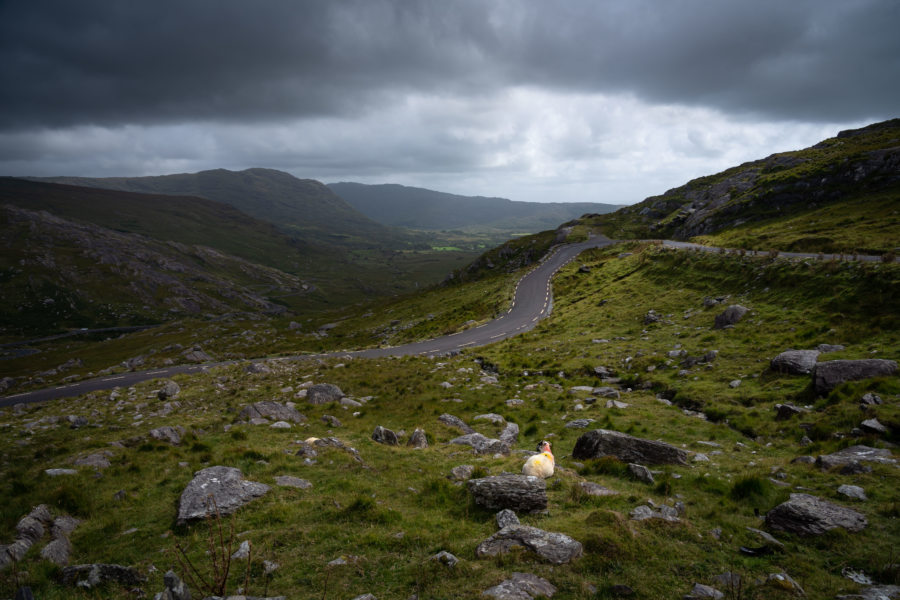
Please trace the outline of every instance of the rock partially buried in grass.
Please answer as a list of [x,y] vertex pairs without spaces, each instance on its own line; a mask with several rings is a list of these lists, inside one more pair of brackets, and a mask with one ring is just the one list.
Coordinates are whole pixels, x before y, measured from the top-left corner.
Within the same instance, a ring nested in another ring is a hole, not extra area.
[[407,447],[410,447],[416,449],[424,449],[428,447],[427,437],[425,433],[421,428],[417,428],[410,437],[407,443]]
[[339,387],[335,385],[326,383],[324,384],[317,384],[309,387],[307,391],[306,399],[309,404],[318,405],[336,402],[342,399],[345,395]]
[[815,369],[817,358],[820,353],[818,350],[788,350],[781,353],[771,360],[770,366],[773,371],[797,375],[803,375],[811,373]]
[[790,495],[790,499],[769,511],[766,516],[766,524],[771,528],[801,535],[820,535],[832,529],[840,527],[852,532],[859,532],[867,526],[867,521],[864,515],[854,510],[840,506],[807,494],[794,493]]
[[818,456],[815,460],[815,464],[821,468],[826,470],[838,467],[844,467],[863,462],[872,462],[882,464],[895,464],[898,462],[892,456],[891,451],[887,449],[874,448],[862,445],[855,445],[840,450],[831,454]]
[[815,391],[821,395],[826,394],[842,383],[878,377],[885,377],[897,374],[898,370],[898,365],[896,361],[883,359],[861,359],[859,360],[835,360],[817,363],[813,374]]
[[377,426],[372,434],[371,439],[376,442],[381,444],[395,446],[399,445],[397,434],[391,430],[383,427],[384,426]]
[[134,568],[115,564],[84,564],[63,568],[62,573],[62,583],[68,585],[76,585],[80,587],[91,589],[107,583],[117,583],[124,586],[138,586],[145,580]]
[[237,468],[222,466],[214,466],[197,471],[194,478],[183,491],[179,501],[177,523],[182,524],[190,520],[205,518],[208,514],[215,515],[216,508],[221,515],[231,514],[245,504],[269,492],[269,486],[261,483],[244,480],[241,471]]
[[263,418],[272,419],[278,421],[289,421],[295,423],[305,422],[307,420],[305,416],[300,413],[294,408],[278,402],[270,401],[261,401],[245,406],[241,411],[239,415],[240,420],[249,420],[257,418]]
[[518,512],[534,512],[546,509],[548,502],[545,481],[538,477],[522,475],[500,475],[471,480],[467,482],[468,488],[477,504],[491,510],[499,510],[508,509]]
[[749,310],[749,309],[740,305],[731,305],[723,312],[715,317],[713,329],[720,329],[737,324]]
[[514,572],[512,577],[482,592],[482,596],[492,597],[496,600],[528,600],[539,597],[551,598],[557,590],[550,582],[532,574]]
[[564,564],[581,556],[583,552],[581,543],[562,533],[544,531],[535,527],[519,525],[512,525],[502,529],[480,544],[476,549],[476,555],[480,558],[504,554],[517,547],[521,547],[533,552],[543,559],[554,564]]
[[687,452],[669,444],[662,442],[637,438],[620,432],[598,429],[586,433],[579,437],[572,452],[573,458],[580,460],[612,456],[626,463],[654,464],[687,464]]

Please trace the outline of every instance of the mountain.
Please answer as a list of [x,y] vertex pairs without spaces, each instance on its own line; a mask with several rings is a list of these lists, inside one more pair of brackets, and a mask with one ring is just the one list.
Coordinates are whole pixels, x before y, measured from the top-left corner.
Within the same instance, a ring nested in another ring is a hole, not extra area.
[[410,187],[394,184],[368,185],[357,183],[344,182],[328,184],[329,188],[363,214],[383,224],[418,229],[444,230],[453,229],[486,230],[494,229],[507,231],[528,233],[555,228],[559,223],[573,219],[587,213],[607,213],[618,209],[619,205],[595,203],[545,203],[512,201],[504,198],[456,195],[422,188]]
[[900,200],[900,119],[894,119],[858,129],[839,132],[837,136],[802,150],[779,153],[701,178],[608,215],[593,216],[586,220],[614,238],[668,237],[676,239],[688,239],[706,235],[701,241],[730,243],[748,248],[817,251],[841,251],[884,252],[897,247],[900,222],[896,209]]
[[62,177],[40,178],[43,181],[143,193],[196,196],[228,204],[251,216],[274,224],[285,231],[307,241],[366,247],[382,244],[396,245],[403,236],[369,219],[331,191],[327,186],[315,180],[299,179],[285,172],[269,169],[253,168],[237,172],[224,169],[209,170],[196,173],[143,177],[90,178],[78,177]]

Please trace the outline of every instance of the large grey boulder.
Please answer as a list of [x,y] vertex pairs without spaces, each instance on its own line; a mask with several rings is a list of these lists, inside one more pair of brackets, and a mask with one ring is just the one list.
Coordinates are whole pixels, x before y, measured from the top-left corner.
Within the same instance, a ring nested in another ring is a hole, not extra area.
[[491,510],[499,510],[508,509],[518,512],[533,512],[543,510],[547,508],[548,501],[545,481],[540,477],[521,475],[501,475],[469,480],[467,484],[469,490],[477,504]]
[[842,449],[831,454],[818,456],[815,461],[816,465],[825,470],[856,464],[863,462],[871,462],[881,464],[896,464],[897,462],[892,456],[891,451],[887,449],[874,448],[862,445],[856,445]]
[[817,363],[813,373],[814,387],[816,392],[823,395],[829,392],[844,382],[896,375],[898,368],[897,361],[882,359],[860,359],[858,360],[835,360]]
[[466,445],[470,446],[479,454],[509,454],[510,450],[509,446],[499,439],[489,438],[480,433],[475,432],[458,437],[450,441],[451,444]]
[[572,457],[579,460],[611,456],[627,463],[652,464],[687,464],[687,452],[669,444],[662,442],[637,438],[620,432],[598,429],[586,433],[579,437],[572,452]]
[[816,366],[817,358],[820,353],[818,350],[788,350],[781,353],[771,360],[770,366],[773,371],[797,375],[802,375],[811,373]]
[[223,515],[231,514],[248,502],[263,495],[269,491],[269,486],[261,483],[244,480],[241,471],[237,468],[222,466],[214,466],[197,471],[194,478],[180,495],[177,522],[182,524],[190,520],[204,518],[209,514],[215,514],[216,509]]
[[71,549],[71,545],[67,537],[63,536],[52,540],[42,549],[40,554],[41,558],[49,561],[59,566],[68,566]]
[[716,329],[722,329],[729,326],[732,326],[739,322],[749,310],[749,309],[740,305],[731,305],[723,312],[715,317],[713,328]]
[[306,399],[309,404],[318,405],[340,401],[345,395],[339,387],[335,385],[326,383],[324,384],[316,384],[309,387],[307,391]]
[[181,392],[180,387],[174,380],[166,380],[158,391],[157,396],[159,400],[164,401],[168,399],[176,397]]
[[245,406],[239,414],[239,420],[248,420],[262,418],[271,419],[277,421],[288,421],[296,423],[306,422],[307,418],[293,407],[274,401],[261,401]]
[[852,532],[858,532],[865,528],[867,524],[866,517],[857,511],[843,507],[807,494],[793,493],[788,501],[777,506],[768,512],[766,516],[766,523],[771,528],[801,535],[820,535],[829,530],[841,527]]
[[510,447],[518,443],[519,427],[516,423],[508,422],[499,436],[499,440],[503,443]]
[[521,547],[533,552],[543,559],[554,564],[564,564],[581,556],[583,552],[582,544],[568,536],[561,533],[545,531],[535,527],[520,525],[512,525],[502,529],[478,545],[476,549],[476,556],[480,558],[504,554],[517,547]]
[[536,597],[551,598],[557,590],[550,582],[532,574],[514,572],[510,578],[482,592],[482,596],[492,597],[496,600],[531,600]]

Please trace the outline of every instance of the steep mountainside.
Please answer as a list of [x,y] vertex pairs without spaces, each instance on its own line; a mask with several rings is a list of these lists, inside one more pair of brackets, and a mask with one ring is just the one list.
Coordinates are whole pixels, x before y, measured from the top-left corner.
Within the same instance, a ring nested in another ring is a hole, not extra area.
[[[869,214],[873,220],[897,217],[889,208],[900,200],[900,118],[855,130],[842,131],[837,136],[803,150],[774,154],[764,159],[746,163],[717,174],[692,180],[685,185],[608,215],[593,217],[587,221],[600,226],[611,237],[666,237],[685,239],[749,225],[776,221],[820,210],[838,203],[855,202],[857,206],[847,218]],[[813,231],[811,237],[826,237],[847,224],[838,219],[825,231]],[[807,245],[798,240],[795,249],[820,250],[813,238]],[[867,210],[870,201],[875,210]]]
[[502,198],[462,196],[420,188],[392,184],[374,185],[343,182],[328,184],[328,187],[355,208],[370,218],[387,225],[424,229],[465,229],[476,230],[495,229],[518,232],[534,232],[555,228],[558,224],[588,213],[606,213],[618,209],[618,205],[595,203],[553,203],[519,202]]
[[197,196],[229,204],[254,217],[274,224],[290,233],[303,236],[303,240],[342,244],[369,246],[380,244],[396,244],[403,236],[361,214],[321,183],[315,180],[299,179],[287,173],[270,169],[253,168],[238,172],[220,169],[192,173],[147,177],[87,178],[77,177],[60,177],[41,179],[44,181],[144,193]]
[[223,315],[236,312],[254,315],[276,315],[285,313],[288,307],[303,300],[314,288],[296,277],[204,246],[154,240],[137,234],[121,233],[91,224],[74,222],[42,211],[33,211],[6,204],[0,206],[0,279],[3,283],[3,294],[0,303],[0,328],[5,336],[51,332],[71,327],[102,327],[160,322],[188,316]]

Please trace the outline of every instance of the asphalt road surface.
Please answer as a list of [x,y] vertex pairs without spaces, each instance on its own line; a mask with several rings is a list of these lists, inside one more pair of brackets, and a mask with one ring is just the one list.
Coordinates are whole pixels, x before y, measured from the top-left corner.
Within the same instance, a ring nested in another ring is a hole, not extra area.
[[[506,314],[484,324],[447,336],[399,346],[323,354],[283,357],[278,360],[303,360],[331,357],[345,357],[374,358],[388,356],[420,355],[424,356],[443,355],[469,348],[485,345],[511,337],[534,328],[539,321],[550,314],[552,307],[551,279],[560,268],[575,258],[586,249],[611,245],[615,242],[603,236],[596,236],[585,242],[558,246],[517,283],[513,302]],[[124,373],[72,383],[0,398],[0,407],[9,406],[20,403],[32,403],[79,395],[93,391],[130,386],[149,379],[170,377],[177,374],[196,372],[235,362],[228,361],[198,365],[184,365]]]

